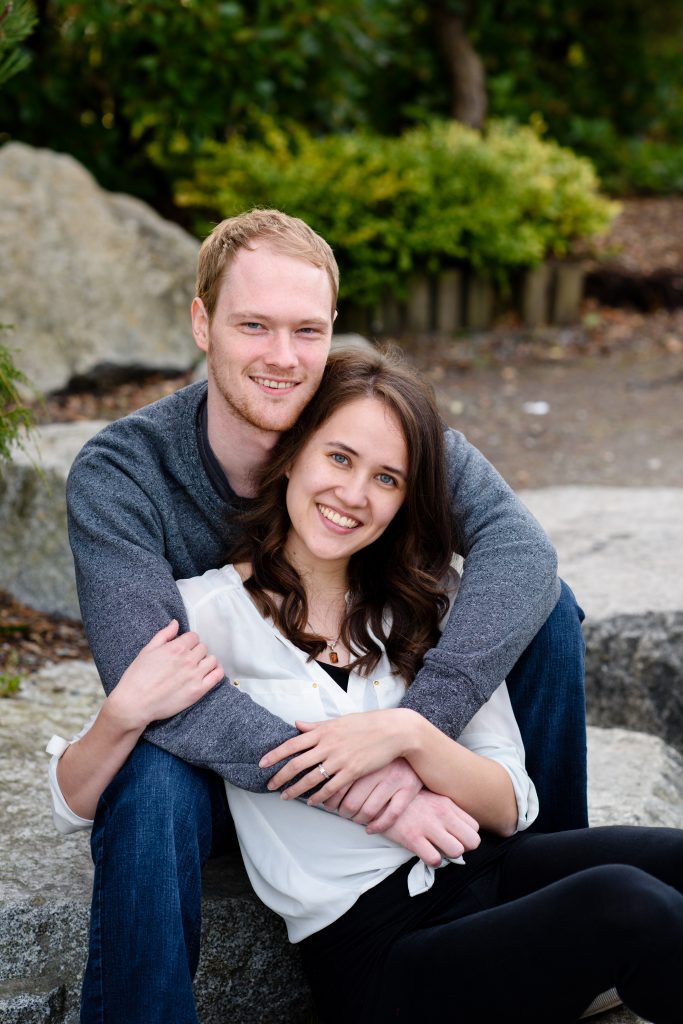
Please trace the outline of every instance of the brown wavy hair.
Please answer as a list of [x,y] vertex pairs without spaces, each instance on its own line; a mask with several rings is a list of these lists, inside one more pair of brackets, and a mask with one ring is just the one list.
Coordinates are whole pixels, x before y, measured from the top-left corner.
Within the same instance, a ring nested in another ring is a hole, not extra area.
[[366,675],[374,670],[382,653],[374,637],[380,639],[395,670],[410,684],[426,652],[438,641],[438,625],[449,604],[443,581],[454,551],[462,551],[461,534],[447,487],[443,427],[430,388],[403,363],[397,351],[376,352],[347,351],[330,354],[319,389],[294,426],[281,436],[260,479],[255,508],[241,518],[242,535],[229,551],[228,561],[250,561],[254,574],[244,583],[263,616],[270,616],[279,630],[312,659],[325,649],[325,639],[306,631],[309,617],[306,594],[298,572],[287,562],[284,547],[291,524],[286,508],[287,472],[308,440],[340,407],[367,396],[385,402],[401,424],[409,455],[406,497],[396,516],[378,539],[352,556],[349,565],[349,597],[340,635],[352,655],[352,667]]

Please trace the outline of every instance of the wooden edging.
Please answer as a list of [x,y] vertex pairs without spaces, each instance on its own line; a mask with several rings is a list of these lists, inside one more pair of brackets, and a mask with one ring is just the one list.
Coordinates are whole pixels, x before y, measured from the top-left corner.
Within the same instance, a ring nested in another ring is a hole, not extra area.
[[390,295],[374,308],[348,307],[340,313],[340,329],[344,331],[393,335],[408,332],[449,334],[464,330],[486,330],[501,313],[511,309],[517,311],[526,326],[533,327],[549,324],[565,325],[578,322],[586,270],[584,263],[576,261],[549,261],[524,273],[512,285],[508,294],[503,295],[490,280],[463,269],[448,270],[437,277],[417,276],[411,283],[406,302],[400,302]]

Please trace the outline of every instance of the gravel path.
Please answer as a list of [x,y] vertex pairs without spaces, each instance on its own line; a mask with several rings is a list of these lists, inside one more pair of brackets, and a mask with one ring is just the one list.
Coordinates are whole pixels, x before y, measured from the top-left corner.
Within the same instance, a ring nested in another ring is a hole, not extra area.
[[424,367],[424,372],[434,380],[440,407],[447,422],[461,430],[483,452],[515,489],[568,484],[627,486],[683,486],[683,354],[658,352],[639,357],[585,358],[575,361],[484,367],[469,371]]

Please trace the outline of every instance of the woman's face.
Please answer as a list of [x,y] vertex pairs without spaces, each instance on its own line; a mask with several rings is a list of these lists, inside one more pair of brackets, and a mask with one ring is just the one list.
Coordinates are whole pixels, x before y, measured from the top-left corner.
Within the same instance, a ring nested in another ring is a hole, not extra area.
[[397,417],[382,401],[374,398],[360,398],[341,407],[308,439],[288,473],[286,500],[291,525],[286,551],[295,566],[301,568],[319,561],[348,561],[352,554],[374,542],[384,531],[399,510],[405,498],[408,469],[407,445]]

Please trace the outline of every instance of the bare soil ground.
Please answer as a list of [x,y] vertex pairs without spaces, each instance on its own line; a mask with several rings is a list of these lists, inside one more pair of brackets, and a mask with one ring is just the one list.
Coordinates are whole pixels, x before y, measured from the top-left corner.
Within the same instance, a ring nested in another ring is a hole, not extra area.
[[[399,339],[399,344],[433,385],[444,419],[462,431],[494,464],[515,489],[567,484],[630,486],[683,486],[683,309],[646,313],[601,307],[589,300],[583,306],[581,323],[570,328],[524,329],[514,322],[502,322],[486,334],[459,338]],[[632,272],[683,271],[683,199],[631,200],[600,247],[605,259]],[[0,673],[29,672],[46,658],[83,657],[87,650],[80,626],[37,613],[0,594]],[[115,419],[190,382],[191,374],[168,378],[157,374],[102,391],[76,392],[50,398],[36,410],[41,423],[96,418]]]
[[586,308],[583,326],[566,330],[548,329],[531,333],[499,327],[478,345],[473,339],[428,348],[425,344],[414,346],[413,357],[425,376],[433,382],[444,419],[463,432],[483,452],[515,489],[567,484],[629,486],[683,486],[683,311],[650,315]]

